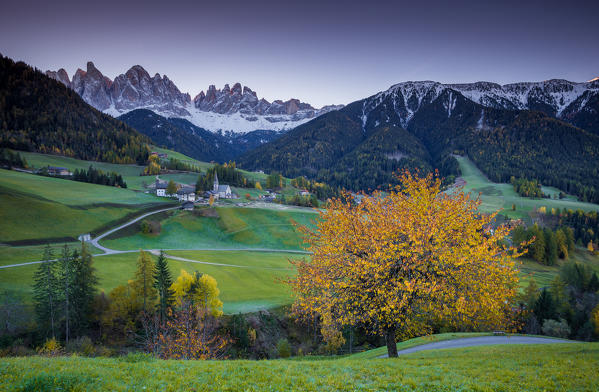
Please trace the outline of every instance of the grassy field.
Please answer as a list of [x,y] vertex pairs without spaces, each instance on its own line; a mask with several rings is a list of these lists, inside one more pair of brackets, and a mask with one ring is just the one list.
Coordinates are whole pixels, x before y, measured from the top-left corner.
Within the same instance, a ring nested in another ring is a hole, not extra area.
[[0,242],[68,237],[75,238],[80,234],[89,232],[112,221],[119,219],[141,209],[165,203],[166,199],[130,190],[47,177],[0,169]]
[[[456,157],[459,163],[462,173],[462,177],[466,182],[464,192],[470,192],[474,195],[481,193],[482,204],[480,209],[484,212],[491,212],[503,209],[502,213],[512,218],[526,218],[529,212],[545,205],[548,209],[552,208],[581,209],[586,211],[595,210],[599,210],[599,205],[577,201],[575,197],[569,196],[562,200],[554,199],[534,199],[521,197],[514,191],[511,184],[494,183],[488,180],[484,174],[466,157]],[[543,193],[553,195],[560,193],[558,189],[549,187],[543,187]],[[512,204],[516,204],[516,210],[512,211]]]
[[20,391],[38,390],[35,385],[49,384],[46,390],[117,391],[141,390],[188,391],[218,390],[223,391],[460,391],[596,391],[599,383],[599,342],[548,345],[487,346],[413,353],[397,359],[374,359],[368,360],[347,358],[338,360],[204,361],[167,361],[147,359],[136,362],[132,359],[64,357],[51,359],[38,357],[0,359],[0,389]]
[[[214,276],[221,291],[220,297],[224,304],[224,311],[228,313],[249,312],[291,303],[291,296],[287,287],[278,280],[294,273],[289,262],[289,258],[297,258],[302,256],[284,253],[252,252],[173,251],[168,254],[205,263],[229,264],[233,266],[214,265],[167,259],[173,277],[177,278],[182,268],[189,272],[198,271]],[[128,253],[94,257],[94,263],[99,279],[99,288],[107,293],[115,287],[124,283],[134,275],[138,253]],[[24,299],[28,302],[31,300],[33,275],[39,265],[28,265],[12,268],[0,269],[0,292],[8,292]],[[32,260],[40,259],[41,253],[34,257],[34,253],[31,249]]]
[[[96,168],[106,172],[115,172],[121,175],[127,184],[128,189],[139,190],[144,190],[144,188],[155,180],[154,176],[141,176],[145,166],[131,165],[124,165],[101,162],[86,161],[68,157],[44,154],[25,152],[18,152],[27,160],[28,164],[34,168],[39,168],[47,166],[54,166],[65,167],[72,171],[76,169],[88,169],[91,164]],[[167,174],[159,176],[163,180],[172,180],[178,183],[191,184],[195,185],[198,175],[194,173],[183,173],[179,174]],[[200,166],[204,168],[211,166],[210,164],[194,161]],[[160,149],[161,153],[163,151],[167,152],[170,156],[174,154],[182,155],[171,151]]]
[[297,229],[293,226],[294,222],[304,225],[309,225],[311,220],[318,216],[310,210],[289,209],[283,210],[252,208],[220,207],[215,209],[217,217],[201,216],[194,212],[180,211],[174,211],[171,216],[162,221],[160,235],[143,234],[133,228],[129,230],[124,230],[104,239],[101,243],[109,248],[122,250],[135,249],[213,249],[228,248],[239,249],[243,248],[266,249],[301,249],[301,240]]

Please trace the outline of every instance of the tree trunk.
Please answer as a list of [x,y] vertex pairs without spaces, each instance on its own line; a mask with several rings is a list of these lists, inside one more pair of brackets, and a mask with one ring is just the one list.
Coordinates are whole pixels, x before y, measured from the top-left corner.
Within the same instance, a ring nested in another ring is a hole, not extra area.
[[394,325],[393,327],[387,328],[385,331],[385,336],[386,344],[388,352],[388,357],[390,358],[394,358],[398,357],[397,347],[396,342],[396,328]]

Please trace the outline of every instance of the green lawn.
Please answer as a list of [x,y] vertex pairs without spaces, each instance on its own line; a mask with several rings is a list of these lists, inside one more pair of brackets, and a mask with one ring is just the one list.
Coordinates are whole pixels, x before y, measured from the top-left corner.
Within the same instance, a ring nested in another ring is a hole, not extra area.
[[[183,268],[188,272],[199,271],[213,276],[217,281],[221,292],[220,297],[224,304],[224,311],[228,313],[249,312],[291,303],[291,296],[288,287],[278,281],[295,273],[288,260],[303,256],[284,253],[250,252],[170,251],[171,255],[207,263],[230,264],[237,266],[226,266],[205,264],[168,259],[169,267],[175,279]],[[118,285],[125,284],[134,274],[138,252],[94,257],[94,263],[99,279],[99,288],[107,293]],[[28,302],[31,300],[33,275],[38,266],[38,264],[2,269],[0,269],[0,292],[6,291],[23,298]],[[40,259],[41,253],[36,257],[31,249],[31,261]],[[241,268],[236,265],[246,266]]]
[[46,390],[62,390],[71,385],[71,390],[92,391],[122,391],[139,390],[158,391],[408,391],[590,391],[596,391],[599,384],[599,343],[574,343],[550,345],[485,346],[448,350],[418,352],[395,359],[356,360],[351,358],[337,360],[203,361],[170,361],[154,360],[131,362],[125,359],[66,357],[49,359],[40,357],[0,358],[0,389],[22,391],[35,389],[35,383],[49,385]]
[[68,237],[75,238],[80,234],[89,232],[112,221],[119,219],[140,209],[162,204],[169,200],[132,190],[40,176],[25,173],[0,169],[0,243],[12,241]]
[[265,249],[301,249],[301,242],[300,235],[293,223],[296,222],[302,225],[309,225],[311,220],[318,216],[312,211],[295,209],[283,210],[252,208],[220,207],[215,209],[219,217],[210,217],[200,216],[197,212],[174,211],[170,217],[162,221],[160,235],[147,235],[137,232],[125,231],[121,233],[116,233],[109,238],[103,240],[102,244],[110,248],[122,250],[135,249],[216,249],[227,248],[240,249],[244,248]]
[[[514,191],[511,184],[499,183],[494,183],[488,180],[484,174],[479,170],[469,158],[465,157],[456,157],[459,163],[462,174],[462,178],[466,181],[464,192],[470,192],[476,196],[480,191],[481,195],[482,204],[480,208],[482,212],[491,212],[503,209],[502,213],[507,215],[512,218],[526,218],[529,212],[545,205],[548,209],[552,208],[581,209],[586,211],[593,210],[599,210],[599,205],[595,204],[579,202],[575,197],[571,196],[561,200],[551,199],[534,199],[521,197]],[[548,187],[543,187],[544,193],[553,195],[559,193],[559,189]],[[512,204],[516,204],[516,210],[512,212]]]

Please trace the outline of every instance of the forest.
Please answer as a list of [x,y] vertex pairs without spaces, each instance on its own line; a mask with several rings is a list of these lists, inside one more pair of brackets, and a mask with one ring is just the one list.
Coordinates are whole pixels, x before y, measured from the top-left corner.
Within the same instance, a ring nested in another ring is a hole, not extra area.
[[81,99],[78,94],[40,72],[21,62],[16,63],[6,57],[0,57],[0,147],[19,150],[61,155],[87,160],[102,161],[116,163],[142,163],[146,161],[149,153],[147,145],[150,140],[122,122],[100,112],[90,106]]

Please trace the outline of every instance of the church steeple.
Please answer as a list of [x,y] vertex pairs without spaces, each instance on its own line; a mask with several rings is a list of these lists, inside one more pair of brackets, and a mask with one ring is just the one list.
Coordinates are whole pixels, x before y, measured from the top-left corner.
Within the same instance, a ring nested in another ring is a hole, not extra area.
[[215,176],[214,180],[213,189],[214,192],[218,192],[219,184],[217,173],[215,171]]

